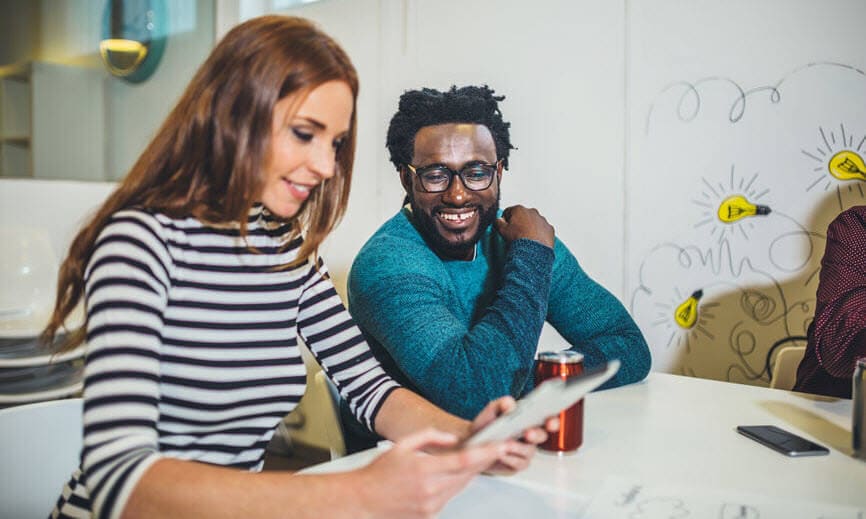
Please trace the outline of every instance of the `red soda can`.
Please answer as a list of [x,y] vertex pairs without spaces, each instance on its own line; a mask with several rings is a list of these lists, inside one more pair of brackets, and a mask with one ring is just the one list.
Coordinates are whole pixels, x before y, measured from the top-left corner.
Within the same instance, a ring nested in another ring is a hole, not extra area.
[[[542,449],[559,452],[567,452],[576,450],[582,444],[583,436],[583,398],[574,405],[560,412],[559,417],[560,426],[558,432],[549,434],[548,440],[538,446]],[[555,377],[565,379],[583,373],[583,354],[570,350],[540,352],[537,356],[535,368],[535,382],[536,386],[545,380]]]

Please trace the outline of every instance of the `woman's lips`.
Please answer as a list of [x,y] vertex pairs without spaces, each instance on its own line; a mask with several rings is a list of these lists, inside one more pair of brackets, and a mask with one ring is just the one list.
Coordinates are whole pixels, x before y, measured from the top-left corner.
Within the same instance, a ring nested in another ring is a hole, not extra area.
[[285,181],[288,187],[290,194],[295,198],[302,201],[306,200],[310,194],[311,191],[314,186],[296,183],[286,179]]

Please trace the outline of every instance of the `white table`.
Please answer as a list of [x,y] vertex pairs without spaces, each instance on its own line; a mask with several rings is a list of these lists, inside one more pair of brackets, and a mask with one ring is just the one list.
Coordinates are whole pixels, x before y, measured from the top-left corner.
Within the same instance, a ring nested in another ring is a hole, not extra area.
[[[595,496],[606,478],[619,477],[651,484],[669,484],[763,495],[774,499],[811,501],[844,505],[866,509],[866,462],[851,457],[851,401],[653,372],[644,382],[591,394],[586,397],[584,445],[573,454],[559,455],[539,451],[528,469],[510,478],[513,482],[535,487],[539,485],[557,492]],[[737,433],[736,425],[776,425],[827,446],[831,451],[828,456],[790,458],[775,452]],[[363,466],[378,453],[374,449],[315,467],[310,472],[340,471]]]

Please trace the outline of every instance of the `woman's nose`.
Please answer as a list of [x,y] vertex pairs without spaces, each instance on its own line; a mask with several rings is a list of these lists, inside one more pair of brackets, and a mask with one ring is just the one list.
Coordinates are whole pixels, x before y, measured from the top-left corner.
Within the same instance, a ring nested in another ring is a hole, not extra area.
[[314,147],[315,149],[311,150],[308,164],[308,168],[323,179],[328,179],[334,176],[336,172],[336,154],[334,148],[327,144],[322,144]]

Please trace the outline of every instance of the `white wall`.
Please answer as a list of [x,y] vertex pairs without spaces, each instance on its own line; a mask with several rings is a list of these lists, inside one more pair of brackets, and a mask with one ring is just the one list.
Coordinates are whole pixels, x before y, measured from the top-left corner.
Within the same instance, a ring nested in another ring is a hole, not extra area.
[[404,194],[384,146],[387,125],[403,90],[424,87],[447,88],[452,85],[487,84],[507,97],[501,106],[505,119],[512,123],[512,140],[518,149],[511,152],[511,168],[502,179],[503,206],[519,203],[539,208],[590,274],[620,297],[623,292],[623,228],[624,68],[624,0],[550,0],[542,3],[444,0],[327,0],[287,11],[314,20],[345,47],[359,71],[362,86],[359,107],[360,135],[353,190],[347,217],[331,241],[340,245],[326,250],[329,266],[339,282],[345,275],[356,252],[381,223],[398,210]]

